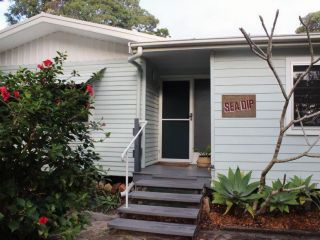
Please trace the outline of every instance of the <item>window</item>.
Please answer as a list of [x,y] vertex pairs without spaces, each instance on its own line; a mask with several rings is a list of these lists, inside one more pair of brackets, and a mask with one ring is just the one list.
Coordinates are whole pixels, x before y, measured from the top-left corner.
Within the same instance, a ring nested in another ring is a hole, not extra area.
[[[292,120],[292,118],[297,119],[300,113],[300,117],[311,114],[315,112],[320,111],[320,65],[314,65],[311,70],[300,82],[297,86],[288,108],[289,112],[287,114],[287,124]],[[292,60],[287,63],[287,68],[290,72],[287,71],[287,91],[288,93],[297,80],[305,71],[309,66],[310,60],[306,58],[301,61],[296,61]],[[312,118],[304,120],[303,123],[304,126],[308,135],[314,135],[319,133],[320,121],[320,115]],[[288,133],[295,134],[302,134],[300,123],[295,123],[292,127]]]
[[[320,65],[315,65],[317,66],[313,66],[309,74],[307,74],[304,78],[298,85],[295,91],[294,96],[294,108],[298,110],[301,117],[305,115],[311,114],[320,110]],[[303,73],[308,67],[308,65],[293,65],[293,82],[294,84],[299,77]],[[316,115],[316,117],[308,119],[303,122],[304,126],[314,127],[316,126],[320,126],[320,117]],[[294,111],[294,116],[296,120],[298,116],[297,111]],[[295,126],[300,126],[300,123],[296,123]]]

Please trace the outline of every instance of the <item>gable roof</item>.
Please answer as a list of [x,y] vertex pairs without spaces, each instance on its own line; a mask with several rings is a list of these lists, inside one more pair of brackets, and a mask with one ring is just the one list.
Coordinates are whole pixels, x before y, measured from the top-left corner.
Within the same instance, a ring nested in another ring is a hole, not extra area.
[[164,39],[164,38],[152,35],[110,26],[102,24],[93,23],[85,21],[44,13],[39,14],[19,23],[8,27],[0,31],[0,52],[4,50],[13,48],[25,43],[54,32],[61,31],[89,37],[97,39],[114,41],[124,43],[133,42],[160,41]]

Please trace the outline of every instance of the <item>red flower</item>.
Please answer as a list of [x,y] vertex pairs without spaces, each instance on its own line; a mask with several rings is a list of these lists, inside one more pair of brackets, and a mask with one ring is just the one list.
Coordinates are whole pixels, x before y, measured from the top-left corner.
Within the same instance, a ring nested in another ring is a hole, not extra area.
[[44,66],[47,67],[52,65],[53,63],[50,59],[46,59],[48,60],[43,61]]
[[38,64],[37,67],[41,70],[42,70],[46,67],[48,67],[52,65],[54,63],[49,59],[45,60],[44,60],[42,64]]
[[10,92],[8,91],[6,86],[2,86],[1,88],[0,86],[1,97],[2,95],[3,101],[7,102],[10,97]]
[[38,219],[38,223],[42,225],[47,223],[48,222],[48,218],[44,216],[43,216]]
[[86,91],[88,92],[90,96],[93,96],[94,92],[92,85],[88,84],[86,87]]
[[38,64],[37,67],[41,70],[45,69],[44,68],[43,64]]
[[15,90],[13,93],[15,97],[15,98],[19,98],[20,96],[20,95],[19,91]]

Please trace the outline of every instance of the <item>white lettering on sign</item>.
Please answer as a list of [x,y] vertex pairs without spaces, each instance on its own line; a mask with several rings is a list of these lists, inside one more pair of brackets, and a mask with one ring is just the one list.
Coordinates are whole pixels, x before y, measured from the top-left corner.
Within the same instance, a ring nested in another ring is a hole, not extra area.
[[245,111],[250,111],[252,108],[254,104],[254,100],[250,99],[251,100],[246,100],[230,102],[225,102],[224,105],[224,111],[227,112]]

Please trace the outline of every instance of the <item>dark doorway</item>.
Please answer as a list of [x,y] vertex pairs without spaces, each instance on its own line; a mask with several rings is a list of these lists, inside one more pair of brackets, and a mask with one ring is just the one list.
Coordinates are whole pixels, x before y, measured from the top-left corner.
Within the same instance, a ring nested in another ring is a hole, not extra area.
[[189,159],[189,129],[190,121],[189,117],[190,97],[190,81],[164,81],[163,84],[162,121],[162,159]]
[[211,128],[210,119],[211,121],[210,112],[210,80],[208,79],[204,80],[195,80],[194,83],[194,151],[196,152],[200,150],[204,150],[209,144],[210,146],[211,138],[210,140],[211,134]]

